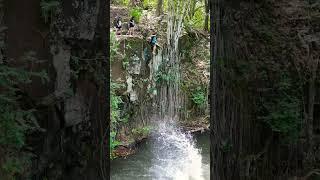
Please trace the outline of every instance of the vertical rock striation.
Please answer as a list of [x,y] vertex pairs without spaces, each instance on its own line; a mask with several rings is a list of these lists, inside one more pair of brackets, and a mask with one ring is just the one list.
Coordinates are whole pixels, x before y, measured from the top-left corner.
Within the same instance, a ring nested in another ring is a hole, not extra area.
[[315,90],[320,86],[316,82],[319,78],[319,16],[317,9],[319,9],[319,2],[298,0],[293,1],[279,0],[249,1],[216,0],[212,2],[214,23],[212,27],[214,31],[212,81],[211,97],[212,135],[212,162],[211,171],[212,179],[228,180],[233,179],[272,179],[305,178],[313,176],[319,167],[319,140],[315,125],[315,116],[314,109],[318,102],[319,92]]
[[[105,141],[108,134],[108,104],[107,99],[108,85],[107,81],[109,76],[107,57],[107,43],[109,38],[107,34],[108,25],[105,19],[108,17],[106,0],[85,0],[57,1],[58,5],[51,14],[48,22],[43,21],[39,0],[27,0],[19,1],[14,0],[5,2],[5,23],[9,30],[6,39],[7,49],[5,53],[10,64],[15,67],[26,67],[30,71],[46,71],[50,79],[47,84],[43,84],[36,77],[29,86],[21,88],[37,106],[28,108],[36,108],[37,121],[45,131],[44,133],[37,132],[27,136],[29,146],[33,155],[30,173],[33,179],[41,179],[45,178],[56,179],[106,179],[107,173],[107,161],[109,153]],[[31,50],[36,59],[42,62],[25,62],[22,57]]]

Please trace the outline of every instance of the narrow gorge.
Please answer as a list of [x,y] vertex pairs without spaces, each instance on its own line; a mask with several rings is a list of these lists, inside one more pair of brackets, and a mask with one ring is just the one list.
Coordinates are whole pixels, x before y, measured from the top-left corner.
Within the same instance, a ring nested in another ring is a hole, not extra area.
[[319,77],[320,45],[320,0],[109,0],[0,0],[0,180],[209,180],[320,180],[320,81]]
[[[133,116],[129,115],[128,121],[115,124],[112,138],[115,143],[113,156],[126,156],[131,153],[135,153],[124,159],[116,159],[111,161],[111,179],[131,179],[137,177],[141,179],[190,179],[201,180],[210,179],[209,174],[208,148],[201,153],[199,147],[190,131],[201,133],[208,130],[208,106],[207,102],[209,79],[209,33],[187,31],[183,23],[190,2],[186,1],[181,3],[169,2],[167,12],[156,25],[139,31],[147,31],[151,29],[157,29],[159,43],[155,54],[151,56],[147,39],[138,33],[132,36],[124,35],[115,35],[113,44],[120,46],[118,57],[113,63],[111,68],[113,80],[121,81],[119,72],[123,71],[122,82],[127,82],[125,83],[121,100],[125,94],[130,102],[123,102],[125,108],[133,104]],[[154,17],[150,17],[144,21],[144,17],[148,18],[148,11],[143,11],[139,27],[146,28],[144,23],[159,21]],[[199,104],[193,102],[193,97],[197,91],[199,100]],[[188,113],[196,113],[203,121],[197,121],[196,117]],[[209,145],[209,139],[207,135],[206,141],[201,142]],[[140,157],[141,150],[148,158]],[[128,58],[128,63],[124,65],[123,59]],[[192,40],[202,44],[200,48]],[[126,144],[124,143],[126,139],[133,138]],[[189,70],[194,70],[193,74],[187,74]],[[192,51],[187,58],[187,51]],[[146,59],[149,53],[151,60]],[[119,114],[126,108],[120,109]],[[200,78],[200,82],[193,81]],[[122,172],[116,169],[124,169]],[[199,56],[202,52],[207,53]],[[125,53],[126,57],[120,56]],[[196,57],[194,60],[191,56]],[[139,82],[143,78],[143,82]]]

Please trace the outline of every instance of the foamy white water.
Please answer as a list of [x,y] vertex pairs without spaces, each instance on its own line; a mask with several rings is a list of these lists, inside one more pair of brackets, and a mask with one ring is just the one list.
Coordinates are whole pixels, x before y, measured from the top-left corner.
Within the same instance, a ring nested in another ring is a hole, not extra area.
[[191,135],[183,132],[179,129],[172,123],[161,123],[155,132],[154,141],[152,150],[155,155],[152,161],[152,166],[150,169],[152,176],[154,180],[204,180],[204,168],[202,162],[202,158],[200,150],[196,148],[195,143]]

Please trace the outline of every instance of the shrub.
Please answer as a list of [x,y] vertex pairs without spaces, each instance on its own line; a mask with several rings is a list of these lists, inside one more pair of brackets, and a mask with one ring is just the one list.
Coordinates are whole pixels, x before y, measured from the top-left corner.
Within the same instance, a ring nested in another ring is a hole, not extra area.
[[206,16],[204,3],[200,2],[199,2],[195,4],[195,8],[193,13],[189,12],[191,13],[189,15],[185,17],[184,21],[185,25],[186,28],[190,28],[190,27],[198,29],[203,29],[205,20],[205,14]]
[[199,87],[194,91],[192,93],[192,98],[193,104],[194,102],[197,106],[202,107],[205,105],[206,101],[205,91],[200,87]]
[[169,72],[166,68],[165,64],[163,63],[159,66],[159,70],[156,73],[155,78],[157,83],[177,83],[179,79],[176,76],[175,71],[171,71]]
[[[2,157],[4,161],[0,166],[0,169],[5,172],[5,176],[9,179],[15,179],[15,175],[21,175],[23,170],[29,163],[26,158],[29,153],[25,153],[21,150],[25,145],[25,136],[26,134],[40,129],[33,114],[35,112],[31,109],[23,110],[21,109],[20,104],[21,97],[17,94],[22,91],[18,88],[19,85],[24,84],[31,83],[31,77],[39,77],[43,82],[49,79],[48,78],[45,72],[29,72],[22,69],[14,68],[1,64],[0,67],[0,85],[2,88],[0,96],[0,146],[4,148],[2,150],[3,152]],[[26,58],[30,59],[35,57],[31,57],[31,52]],[[22,154],[26,154],[20,157],[18,157]]]
[[269,92],[267,96],[260,98],[260,103],[258,106],[258,118],[268,125],[271,129],[273,131],[283,135],[283,142],[295,140],[299,135],[302,119],[302,103],[300,95],[301,90],[296,86],[294,79],[291,79],[292,75],[289,75],[284,69],[281,74],[280,78],[274,85],[272,89],[273,93]]
[[130,1],[131,0],[122,0],[122,5],[128,6]]
[[143,127],[137,128],[132,129],[132,134],[137,137],[143,137],[149,135],[151,130],[151,127],[147,126]]
[[140,22],[140,19],[142,15],[142,9],[140,8],[133,8],[130,12],[130,16],[133,17],[135,18],[133,19],[137,22]]
[[119,44],[120,44],[116,39],[116,33],[112,31],[110,31],[110,56],[111,62],[113,61],[114,57],[118,54]]
[[120,142],[116,140],[116,131],[115,133],[114,131],[110,133],[110,159],[112,159],[116,158],[116,157],[113,152],[116,146],[120,145],[121,144]]
[[299,101],[298,100],[290,99],[292,100],[286,99],[280,99],[275,102],[277,103],[273,103],[266,105],[265,105],[267,110],[269,111],[269,114],[263,117],[262,119],[270,126],[273,131],[288,134],[294,133],[297,129],[300,121]]
[[195,12],[195,13],[193,17],[192,18],[190,23],[192,27],[197,28],[203,28],[205,18],[205,14],[203,9],[201,8],[200,8],[196,11]]
[[121,97],[116,95],[115,91],[123,86],[124,85],[112,82],[111,83],[111,89],[110,87],[111,93],[110,91],[111,96],[110,100],[111,106],[111,114],[110,137],[110,158],[113,159],[115,158],[113,151],[116,146],[120,144],[120,142],[116,140],[117,128],[119,122],[123,122],[120,116],[120,110],[121,112],[120,105],[123,102],[121,98]]
[[148,10],[152,8],[153,6],[152,7],[153,3],[154,5],[153,0],[143,0],[143,9]]

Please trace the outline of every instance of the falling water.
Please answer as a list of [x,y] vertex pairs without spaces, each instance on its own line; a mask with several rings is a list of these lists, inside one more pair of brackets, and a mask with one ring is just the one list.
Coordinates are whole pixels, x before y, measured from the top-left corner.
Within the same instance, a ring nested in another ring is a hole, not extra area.
[[[168,7],[169,7],[167,19],[167,40],[164,51],[162,51],[162,60],[161,64],[162,70],[166,75],[167,77],[171,77],[166,81],[161,83],[158,89],[159,94],[158,95],[157,103],[159,107],[159,116],[163,119],[172,119],[179,120],[179,112],[181,104],[181,98],[179,84],[180,86],[180,55],[178,45],[179,39],[182,33],[183,26],[182,21],[189,3],[191,1],[183,1],[181,5],[180,3],[176,4],[172,1],[168,1]],[[182,11],[178,9],[182,7]]]
[[152,152],[155,156],[152,160],[152,166],[150,169],[152,176],[154,180],[204,180],[204,174],[202,164],[202,157],[200,153],[200,150],[195,147],[195,144],[191,135],[187,133],[184,133],[174,125],[174,122],[167,122],[159,124],[154,138],[154,142]]
[[167,32],[167,43],[164,50],[159,51],[161,54],[154,57],[150,66],[151,72],[151,76],[155,77],[155,75],[159,70],[161,64],[162,72],[171,77],[170,81],[161,82],[157,88],[157,95],[156,102],[158,109],[160,120],[156,121],[156,130],[154,133],[152,152],[155,155],[152,160],[152,166],[150,170],[154,180],[204,180],[203,174],[202,159],[200,152],[200,150],[195,147],[195,143],[191,135],[181,131],[176,123],[179,119],[179,111],[181,104],[181,98],[179,85],[180,83],[180,56],[178,46],[178,42],[182,32],[182,21],[185,10],[188,6],[186,1],[183,5],[182,12],[177,12],[178,8],[174,7],[171,1],[169,1],[169,6],[172,10],[169,10]]

